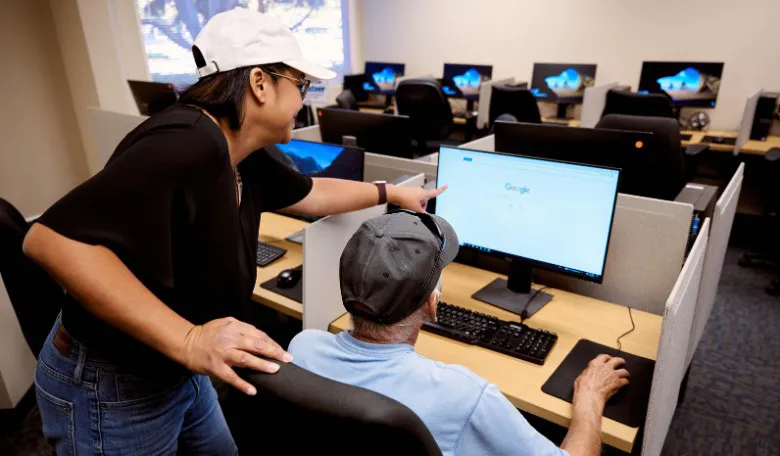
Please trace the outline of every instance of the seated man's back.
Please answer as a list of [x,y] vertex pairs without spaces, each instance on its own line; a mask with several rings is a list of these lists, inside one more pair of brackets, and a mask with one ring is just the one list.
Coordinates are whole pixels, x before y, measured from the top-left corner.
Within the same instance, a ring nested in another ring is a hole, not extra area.
[[532,428],[496,387],[464,367],[437,362],[417,354],[410,344],[374,344],[357,340],[347,332],[334,335],[323,331],[307,330],[296,336],[290,344],[289,351],[294,357],[294,363],[321,376],[344,383],[365,388],[390,397],[412,409],[424,422],[436,440],[444,455],[511,455],[532,454],[537,455],[562,454],[561,450]]

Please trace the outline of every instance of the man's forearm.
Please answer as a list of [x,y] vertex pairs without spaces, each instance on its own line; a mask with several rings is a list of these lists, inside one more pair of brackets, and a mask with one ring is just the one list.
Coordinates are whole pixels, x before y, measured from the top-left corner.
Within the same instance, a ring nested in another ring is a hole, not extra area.
[[25,239],[24,252],[46,270],[75,298],[89,311],[102,320],[161,352],[175,361],[184,364],[183,347],[187,334],[194,325],[181,317],[163,303],[141,283],[113,252],[103,247],[84,244],[65,237],[42,225],[35,223]]
[[[339,214],[367,208],[377,205],[379,200],[379,192],[375,184],[327,178],[314,178],[312,189],[307,197],[298,203],[287,209],[292,212],[320,216]],[[386,186],[388,202],[394,202],[394,196],[395,186],[389,184]]]
[[604,405],[596,398],[575,398],[572,418],[568,432],[560,448],[565,450],[572,456],[596,456],[600,455],[601,447],[601,424]]

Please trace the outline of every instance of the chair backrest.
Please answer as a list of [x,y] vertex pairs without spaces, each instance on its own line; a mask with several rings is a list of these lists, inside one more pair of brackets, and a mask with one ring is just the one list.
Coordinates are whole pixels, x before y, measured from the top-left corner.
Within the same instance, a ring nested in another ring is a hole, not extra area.
[[674,200],[686,184],[684,155],[680,143],[680,130],[678,122],[674,119],[670,118],[609,114],[599,121],[595,128],[647,132],[653,133],[655,137],[655,149],[658,156],[649,161],[647,175],[658,184],[642,196],[669,200]]
[[366,79],[365,74],[356,74],[352,75],[344,75],[343,84],[343,90],[351,90],[357,101],[364,101],[368,100],[368,92],[366,92],[363,86]]
[[491,95],[489,121],[491,125],[500,116],[504,114],[511,114],[518,122],[529,123],[534,123],[538,124],[542,123],[541,117],[536,100],[532,93],[526,87],[526,85],[521,86],[509,85],[493,85]]
[[26,341],[34,355],[37,356],[61,308],[64,295],[62,288],[42,269],[24,255],[21,245],[29,227],[23,216],[15,207],[0,197],[0,274],[2,278]]
[[448,100],[444,94],[440,83],[436,80],[415,78],[401,81],[396,89],[396,104],[399,114],[409,116],[411,120],[413,136],[417,141],[439,140],[447,138],[453,125],[453,114]]
[[359,109],[357,100],[352,91],[348,89],[341,92],[336,98],[337,105],[340,109],[357,110]]
[[[342,436],[337,453],[341,455],[442,455],[429,430],[412,410],[393,399],[365,389],[337,382],[312,373],[293,364],[284,364],[276,374],[269,375],[246,370],[239,371],[239,375],[254,385],[258,392],[256,396],[249,397],[233,389],[224,403],[225,415],[241,454],[275,454],[306,455],[324,453],[333,443],[334,436]],[[272,438],[264,438],[261,445],[258,441],[259,433]]]
[[675,118],[674,108],[671,101],[667,95],[661,94],[640,94],[616,90],[610,90],[607,94],[604,109],[602,113],[602,118],[611,114],[618,114],[653,117],[664,117]]

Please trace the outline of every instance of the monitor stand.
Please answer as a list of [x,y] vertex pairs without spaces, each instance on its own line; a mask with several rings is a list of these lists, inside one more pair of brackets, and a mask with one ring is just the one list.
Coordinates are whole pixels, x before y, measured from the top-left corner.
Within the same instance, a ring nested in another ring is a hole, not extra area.
[[559,102],[557,105],[557,119],[566,120],[568,120],[567,113],[568,109],[571,104],[567,103],[563,103]]
[[[552,300],[553,296],[547,293],[531,290],[531,277],[532,269],[530,265],[520,260],[510,260],[510,269],[508,280],[497,279],[472,295],[474,299],[493,305],[521,316],[525,308],[526,318],[532,316],[546,304]],[[533,296],[533,303],[528,301]]]

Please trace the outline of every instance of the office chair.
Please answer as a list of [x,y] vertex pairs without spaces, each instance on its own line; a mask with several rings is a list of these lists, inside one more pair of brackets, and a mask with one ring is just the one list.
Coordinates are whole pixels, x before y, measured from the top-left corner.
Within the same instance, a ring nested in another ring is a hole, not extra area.
[[[442,145],[456,145],[461,142],[449,141],[448,138],[453,128],[453,114],[448,100],[444,94],[440,83],[431,79],[407,79],[400,82],[396,91],[396,106],[399,114],[409,116],[412,124],[412,137],[417,143],[418,148],[423,152],[437,149]],[[473,122],[473,118],[469,119],[467,113],[467,122]]]
[[429,430],[413,411],[395,400],[369,390],[337,382],[315,374],[293,364],[282,364],[278,373],[270,375],[244,369],[238,371],[239,375],[257,388],[257,395],[252,398],[232,388],[223,404],[226,419],[238,446],[240,454],[297,455],[323,454],[331,452],[343,455],[442,455]]
[[686,184],[685,162],[680,143],[680,130],[679,125],[675,119],[670,118],[624,115],[611,114],[604,117],[597,123],[596,128],[601,129],[607,129],[649,132],[655,134],[656,150],[659,155],[650,160],[651,165],[646,174],[652,177],[653,184],[643,192],[642,196],[673,201]]
[[505,84],[501,84],[492,86],[492,91],[490,99],[489,116],[489,124],[492,125],[495,120],[500,116],[504,114],[508,114],[514,117],[519,122],[541,124],[542,120],[535,97],[527,88],[527,83],[521,86]]
[[[778,235],[780,231],[780,148],[771,148],[764,157],[766,173],[763,180],[764,186],[761,192],[765,199],[764,204],[767,209],[766,214],[768,230],[767,231],[768,243],[765,247],[765,253],[744,253],[739,259],[738,264],[743,267],[751,267],[758,264],[767,264],[776,267],[780,264],[780,239]],[[776,275],[765,290],[769,295],[780,296],[780,275]]]
[[625,91],[611,90],[607,94],[604,109],[602,113],[602,118],[611,114],[618,114],[639,116],[676,118],[674,107],[668,96],[664,94],[638,94]]
[[358,102],[352,91],[350,89],[346,89],[341,92],[336,98],[338,108],[343,109],[352,110],[356,111],[359,110]]
[[344,75],[343,82],[343,86],[342,84],[344,90],[350,90],[353,94],[357,102],[367,101],[370,95],[365,91],[363,86],[366,78],[364,74],[356,74],[354,75]]
[[62,306],[64,291],[46,272],[25,256],[22,250],[23,239],[30,227],[20,212],[6,200],[0,198],[0,273],[25,339],[33,354],[37,357],[50,330]]

